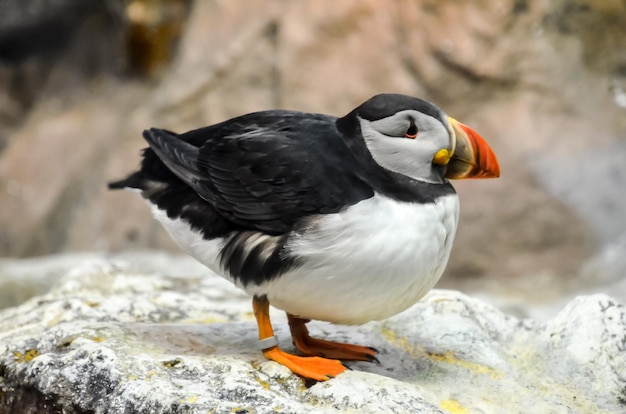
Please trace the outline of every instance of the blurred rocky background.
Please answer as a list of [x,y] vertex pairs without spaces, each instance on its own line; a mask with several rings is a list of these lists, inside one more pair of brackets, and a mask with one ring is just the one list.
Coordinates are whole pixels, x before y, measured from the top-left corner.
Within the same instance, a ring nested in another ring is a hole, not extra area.
[[601,290],[626,299],[626,105],[626,0],[557,0],[404,0],[300,1],[278,0],[0,0],[0,257],[0,285],[9,292],[1,277],[16,263],[8,259],[72,252],[125,252],[150,248],[176,250],[138,196],[106,190],[106,182],[124,176],[138,165],[142,129],[152,126],[184,131],[252,111],[279,107],[342,116],[372,95],[382,92],[398,92],[422,97],[438,104],[449,114],[478,130],[490,143],[500,158],[502,177],[496,180],[455,183],[463,204],[456,245],[442,286],[504,295],[519,302],[544,301],[581,291]]

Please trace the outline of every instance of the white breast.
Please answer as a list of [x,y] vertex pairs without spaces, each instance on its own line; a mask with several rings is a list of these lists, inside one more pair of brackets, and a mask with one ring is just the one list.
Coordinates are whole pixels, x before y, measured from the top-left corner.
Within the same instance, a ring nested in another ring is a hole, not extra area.
[[245,289],[251,294],[266,294],[272,305],[293,314],[308,318],[346,324],[358,324],[391,316],[410,307],[431,289],[440,278],[447,263],[458,222],[459,203],[456,194],[441,197],[433,204],[401,203],[378,194],[339,213],[324,216],[313,225],[292,237],[287,245],[291,253],[301,258],[302,266],[269,282]]
[[224,276],[252,295],[266,295],[273,306],[302,317],[346,324],[358,324],[389,317],[410,307],[429,291],[441,277],[447,263],[457,226],[459,206],[458,197],[454,194],[441,197],[433,204],[401,203],[378,194],[339,213],[320,216],[310,227],[292,235],[287,245],[290,252],[300,258],[301,266],[258,286],[252,284],[244,286],[224,274],[218,259],[223,244],[222,239],[204,240],[199,233],[192,231],[188,223],[181,219],[171,220],[163,211],[152,206],[153,213],[181,248],[214,271]]

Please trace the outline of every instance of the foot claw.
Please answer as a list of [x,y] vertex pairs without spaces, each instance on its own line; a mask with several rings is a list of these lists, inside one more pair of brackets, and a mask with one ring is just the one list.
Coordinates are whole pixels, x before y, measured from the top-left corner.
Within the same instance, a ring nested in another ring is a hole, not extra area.
[[378,358],[374,356],[371,356],[369,362],[375,363],[379,365],[380,365],[380,362]]

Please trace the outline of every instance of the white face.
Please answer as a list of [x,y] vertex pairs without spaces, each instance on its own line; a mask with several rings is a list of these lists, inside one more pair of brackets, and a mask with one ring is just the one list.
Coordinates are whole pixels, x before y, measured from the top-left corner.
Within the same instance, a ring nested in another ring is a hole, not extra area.
[[421,181],[440,183],[444,181],[443,175],[434,172],[432,162],[436,153],[442,149],[454,150],[454,134],[450,126],[444,126],[440,120],[416,110],[404,110],[382,119],[371,121],[358,117],[365,142],[373,158],[378,164],[387,169]]

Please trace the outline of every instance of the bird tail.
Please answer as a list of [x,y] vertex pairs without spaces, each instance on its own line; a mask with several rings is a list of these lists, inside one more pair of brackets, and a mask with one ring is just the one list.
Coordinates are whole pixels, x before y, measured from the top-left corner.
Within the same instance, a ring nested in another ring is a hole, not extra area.
[[144,131],[143,136],[150,146],[150,150],[154,152],[165,166],[180,179],[187,184],[193,187],[198,180],[202,179],[202,173],[198,170],[197,163],[199,148],[194,146],[179,138],[179,136],[169,131],[155,128]]
[[108,183],[108,188],[112,190],[125,189],[138,189],[144,191],[148,191],[156,185],[170,181],[173,177],[177,176],[185,181],[190,180],[197,174],[194,169],[193,161],[197,156],[198,149],[179,139],[178,134],[165,130],[152,128],[143,132],[144,139],[149,143],[150,147],[144,149],[141,168],[124,179]]
[[107,183],[110,190],[114,190],[130,188],[140,189],[144,189],[145,185],[143,175],[140,171],[130,175],[126,178],[121,180]]

